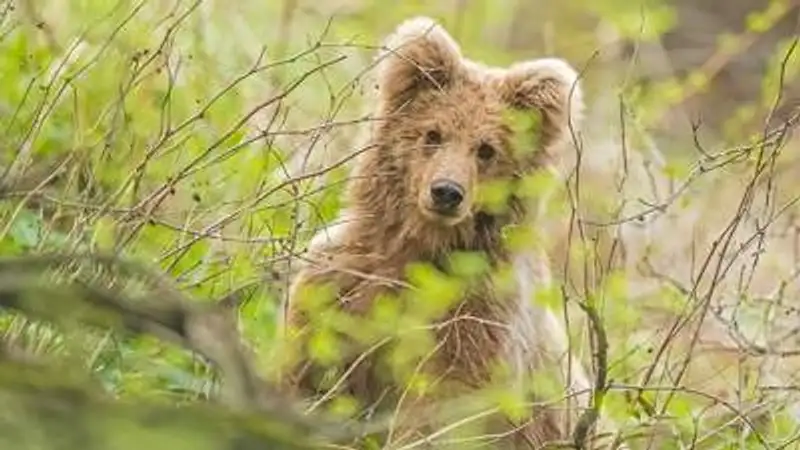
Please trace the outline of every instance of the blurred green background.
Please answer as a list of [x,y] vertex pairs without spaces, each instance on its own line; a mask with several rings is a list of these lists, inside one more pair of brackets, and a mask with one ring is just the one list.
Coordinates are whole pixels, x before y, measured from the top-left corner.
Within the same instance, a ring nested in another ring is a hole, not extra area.
[[[622,387],[609,395],[606,412],[633,434],[655,430],[667,438],[661,448],[796,448],[797,301],[800,246],[796,183],[798,142],[787,130],[798,120],[800,50],[796,50],[800,8],[790,0],[560,0],[472,0],[372,2],[356,0],[121,1],[101,0],[0,0],[0,255],[10,257],[57,251],[97,251],[114,253],[164,271],[181,292],[204,303],[245,291],[238,313],[239,328],[263,373],[270,372],[274,333],[295,258],[316,229],[336,218],[352,152],[364,144],[373,90],[371,63],[381,39],[403,20],[420,14],[437,18],[459,42],[465,56],[496,66],[544,56],[561,56],[583,71],[588,110],[582,137],[581,187],[574,205],[582,220],[581,241],[570,239],[569,213],[554,216],[543,232],[564,297],[597,294],[611,343],[609,375]],[[57,328],[21,314],[0,315],[2,339],[26,355],[85,370],[93,386],[116,398],[184,404],[207,398],[216,384],[210,368],[188,352],[146,337],[121,337],[106,330]],[[623,386],[650,386],[644,402]],[[569,152],[560,163],[569,175],[578,156]],[[575,319],[574,335],[588,337],[583,321]],[[25,448],[85,448],[50,444]],[[591,365],[589,350],[580,356]]]

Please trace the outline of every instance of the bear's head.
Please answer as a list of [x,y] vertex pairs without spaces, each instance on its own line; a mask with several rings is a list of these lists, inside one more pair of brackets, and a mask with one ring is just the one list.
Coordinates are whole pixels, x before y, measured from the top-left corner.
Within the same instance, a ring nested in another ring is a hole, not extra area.
[[[437,229],[451,230],[469,227],[476,218],[492,214],[479,199],[479,186],[497,182],[518,180],[545,165],[552,150],[571,136],[571,127],[583,106],[577,72],[562,59],[544,58],[518,63],[506,68],[489,67],[464,58],[456,42],[440,25],[428,18],[419,17],[404,22],[384,41],[377,68],[378,123],[373,130],[374,149],[369,151],[359,169],[355,201],[372,208],[374,214],[399,217]],[[519,201],[510,195],[507,202]],[[515,123],[524,125],[522,131]]]

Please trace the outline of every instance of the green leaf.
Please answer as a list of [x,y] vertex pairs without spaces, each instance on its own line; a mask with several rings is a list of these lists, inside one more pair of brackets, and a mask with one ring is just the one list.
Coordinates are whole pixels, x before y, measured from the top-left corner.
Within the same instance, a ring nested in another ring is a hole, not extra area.
[[508,208],[508,201],[513,192],[511,180],[499,179],[482,181],[478,186],[476,197],[476,204],[480,206],[485,211],[492,214],[501,214],[507,212]]
[[530,174],[526,174],[522,179],[516,193],[522,198],[538,198],[545,197],[558,190],[561,185],[558,175],[548,170],[536,171]]
[[328,410],[333,416],[343,418],[353,417],[359,411],[359,403],[357,399],[348,395],[338,395],[331,400]]
[[531,249],[536,248],[540,245],[542,237],[536,228],[528,225],[510,225],[503,228],[502,233],[503,240],[508,248],[514,251],[522,251],[526,249]]
[[42,218],[29,209],[24,208],[20,210],[9,231],[9,234],[14,243],[24,248],[34,248],[39,245],[43,231],[42,228]]
[[108,217],[101,217],[95,224],[92,240],[95,247],[100,251],[108,251],[113,249],[115,244],[115,234],[116,224],[114,220]]
[[530,407],[525,400],[525,397],[520,395],[512,389],[508,388],[500,388],[493,396],[501,413],[510,419],[514,423],[520,423],[528,417],[530,413]]
[[490,267],[489,263],[485,255],[480,252],[474,252],[458,251],[450,254],[448,258],[448,265],[453,274],[458,277],[468,280],[473,279],[487,273]]
[[563,296],[561,290],[557,284],[551,284],[546,286],[536,289],[533,300],[533,303],[537,305],[553,311],[558,311],[562,308],[563,302]]
[[330,365],[339,361],[341,357],[338,337],[331,329],[325,328],[319,328],[312,331],[309,340],[309,355],[311,359],[323,365]]
[[415,315],[422,317],[436,317],[447,311],[450,306],[461,297],[464,286],[462,281],[441,272],[431,265],[423,263],[413,263],[408,266],[406,272],[410,283],[417,288],[416,292],[408,293],[415,305],[412,309]]
[[511,144],[512,154],[517,158],[523,158],[530,155],[529,154],[540,150],[539,139],[541,133],[542,117],[541,112],[537,110],[526,110],[504,109],[502,120],[512,133]]

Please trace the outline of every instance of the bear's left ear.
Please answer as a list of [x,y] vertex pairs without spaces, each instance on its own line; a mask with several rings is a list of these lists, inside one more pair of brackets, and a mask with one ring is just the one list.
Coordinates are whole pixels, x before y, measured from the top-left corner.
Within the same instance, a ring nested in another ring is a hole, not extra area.
[[378,57],[377,76],[379,95],[384,111],[390,113],[426,89],[446,89],[458,75],[462,69],[460,48],[450,35],[432,19],[425,17],[417,17],[403,22],[383,41],[383,48]]
[[498,88],[501,97],[506,104],[516,110],[537,110],[542,116],[540,142],[545,150],[562,143],[571,137],[571,127],[575,127],[582,117],[584,107],[583,95],[576,70],[566,61],[556,58],[543,58],[513,65],[498,79]]

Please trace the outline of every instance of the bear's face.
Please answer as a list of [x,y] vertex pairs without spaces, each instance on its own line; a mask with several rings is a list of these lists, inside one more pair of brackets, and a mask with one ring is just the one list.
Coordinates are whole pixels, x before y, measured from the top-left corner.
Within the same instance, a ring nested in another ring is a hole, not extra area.
[[[485,182],[516,179],[539,167],[543,156],[569,133],[569,116],[579,112],[581,99],[576,73],[565,61],[547,58],[520,63],[505,69],[487,67],[463,58],[457,45],[443,29],[430,19],[418,18],[404,22],[386,41],[378,68],[378,113],[383,119],[374,136],[380,144],[380,162],[374,166],[391,171],[401,178],[395,187],[401,196],[399,208],[413,207],[426,220],[448,226],[459,224],[482,210],[478,193]],[[519,131],[508,121],[510,114],[528,116],[535,130],[521,141]],[[382,186],[383,191],[392,187]]]
[[464,78],[444,91],[433,89],[419,93],[383,132],[392,144],[392,154],[405,177],[406,204],[414,204],[424,219],[445,225],[456,225],[481,210],[478,200],[478,187],[487,181],[514,177],[517,169],[521,164],[512,151],[512,132],[503,119],[506,106],[492,86]]

